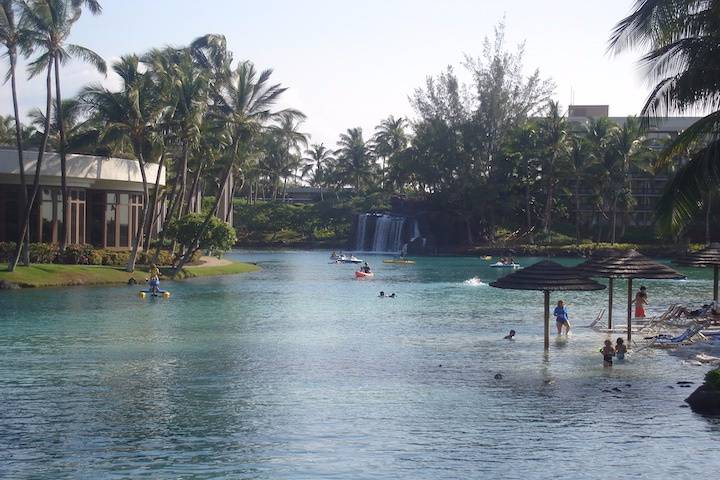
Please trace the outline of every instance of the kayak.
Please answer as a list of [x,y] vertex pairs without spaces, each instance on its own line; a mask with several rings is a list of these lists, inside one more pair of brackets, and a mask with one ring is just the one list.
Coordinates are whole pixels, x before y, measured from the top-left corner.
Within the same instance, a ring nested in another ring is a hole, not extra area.
[[490,265],[491,268],[511,268],[515,269],[516,268],[520,268],[520,265],[516,263],[507,263],[497,262],[495,263]]
[[488,261],[492,260],[493,257],[488,255],[486,256],[480,257],[484,260]]
[[407,265],[417,263],[413,260],[401,259],[387,259],[382,261],[384,262],[382,263],[391,264],[403,264]]
[[370,278],[374,276],[374,273],[370,272],[371,273],[367,273],[360,271],[355,271],[355,276],[358,278]]

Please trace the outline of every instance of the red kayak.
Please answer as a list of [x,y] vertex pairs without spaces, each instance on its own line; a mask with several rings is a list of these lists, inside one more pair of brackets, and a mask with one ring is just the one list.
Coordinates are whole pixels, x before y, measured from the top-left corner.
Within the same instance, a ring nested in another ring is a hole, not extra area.
[[374,276],[374,273],[370,272],[371,273],[367,273],[360,271],[355,271],[355,276],[358,278],[370,278]]

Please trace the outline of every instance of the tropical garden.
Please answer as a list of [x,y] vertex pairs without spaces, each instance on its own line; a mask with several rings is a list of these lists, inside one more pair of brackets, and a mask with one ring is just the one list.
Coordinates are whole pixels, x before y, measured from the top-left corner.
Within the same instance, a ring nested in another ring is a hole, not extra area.
[[[14,114],[0,119],[0,143],[18,149],[25,215],[17,240],[8,254],[10,267],[30,261],[30,213],[39,191],[39,175],[30,178],[23,170],[23,151],[35,153],[41,165],[46,151],[57,151],[61,158],[63,211],[67,213],[66,154],[81,153],[137,159],[143,179],[141,225],[124,262],[131,271],[138,260],[155,262],[164,255],[178,269],[204,248],[224,249],[239,239],[240,243],[323,242],[342,245],[349,237],[353,213],[388,210],[399,203],[424,211],[438,230],[448,231],[446,245],[492,244],[501,241],[533,244],[599,242],[709,241],[713,233],[718,180],[718,90],[713,64],[720,34],[716,1],[638,0],[632,14],[618,23],[610,39],[609,52],[619,52],[637,47],[646,49],[641,61],[656,85],[640,115],[615,122],[606,117],[575,123],[555,98],[554,84],[537,70],[526,73],[522,46],[507,46],[503,23],[485,41],[480,54],[430,77],[410,95],[414,118],[387,115],[370,133],[358,127],[347,128],[332,146],[314,142],[303,129],[303,113],[276,105],[286,88],[272,81],[272,70],[259,70],[252,62],[235,60],[222,35],[207,34],[182,47],[163,47],[124,56],[109,66],[89,48],[68,42],[74,25],[87,15],[101,14],[98,0],[0,0],[0,34],[7,63],[7,88],[12,89]],[[62,67],[70,59],[86,62],[101,72],[111,71],[122,80],[118,89],[89,84],[74,96],[62,97]],[[18,109],[18,80],[43,74],[46,81],[46,103],[22,117]],[[653,134],[650,128],[661,116],[711,110],[710,114],[674,138]],[[236,215],[234,229],[214,220],[222,195],[233,195]],[[668,184],[657,203],[638,205],[638,190],[656,181]],[[169,178],[166,189],[145,173],[148,163],[166,167]],[[301,205],[294,202],[294,192],[304,189],[314,193],[314,201]],[[65,230],[57,247],[59,257],[70,247]],[[652,218],[638,221],[638,213],[650,211]],[[20,57],[26,59],[25,71],[17,69]]]

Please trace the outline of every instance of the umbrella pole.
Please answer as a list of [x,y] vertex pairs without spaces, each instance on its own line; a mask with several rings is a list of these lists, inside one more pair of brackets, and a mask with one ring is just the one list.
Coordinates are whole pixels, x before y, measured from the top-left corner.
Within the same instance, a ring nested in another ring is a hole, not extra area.
[[714,273],[713,294],[713,299],[716,303],[718,300],[718,294],[719,272],[719,267],[718,265],[714,265]]
[[544,350],[547,351],[549,350],[549,318],[550,296],[550,290],[544,290]]
[[632,278],[628,278],[628,288],[627,311],[627,337],[628,345],[630,345],[631,339],[632,307]]
[[614,280],[611,276],[609,279],[608,292],[609,290],[608,305],[608,329],[612,329],[613,325],[612,324],[612,318],[613,296],[613,286]]

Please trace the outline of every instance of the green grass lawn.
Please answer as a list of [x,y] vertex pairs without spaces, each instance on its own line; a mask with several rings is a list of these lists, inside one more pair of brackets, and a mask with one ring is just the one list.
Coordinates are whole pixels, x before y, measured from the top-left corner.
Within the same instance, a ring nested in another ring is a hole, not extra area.
[[[0,269],[0,279],[16,284],[22,287],[42,287],[99,284],[122,284],[127,283],[128,279],[134,276],[139,284],[143,284],[147,274],[147,268],[136,268],[135,272],[131,273],[126,272],[120,267],[76,265],[40,264],[35,264],[28,267],[18,266],[14,272]],[[237,262],[228,265],[207,267],[196,267],[190,266],[183,268],[182,272],[178,275],[177,279],[205,276],[234,274],[255,271],[261,269],[255,265]]]

